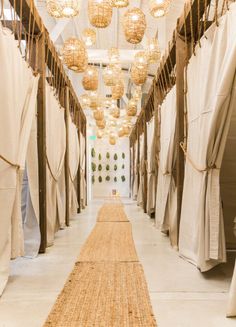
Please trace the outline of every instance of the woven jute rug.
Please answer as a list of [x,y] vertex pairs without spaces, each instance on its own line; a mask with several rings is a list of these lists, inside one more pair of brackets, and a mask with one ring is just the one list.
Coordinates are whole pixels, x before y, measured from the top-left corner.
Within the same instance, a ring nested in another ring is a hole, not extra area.
[[113,261],[124,262],[131,262],[138,261],[138,259],[132,236],[132,228],[130,222],[123,222],[117,223],[113,222],[98,222],[93,230],[82,248],[79,256],[78,261],[83,262],[98,262],[105,261],[109,262]]
[[104,204],[98,212],[97,221],[100,222],[127,222],[129,221],[125,212],[124,209],[123,205],[117,204]]
[[68,280],[63,290],[59,296],[44,326],[45,327],[142,327],[156,327],[156,322],[152,310],[146,283],[142,266],[138,263],[77,263]]

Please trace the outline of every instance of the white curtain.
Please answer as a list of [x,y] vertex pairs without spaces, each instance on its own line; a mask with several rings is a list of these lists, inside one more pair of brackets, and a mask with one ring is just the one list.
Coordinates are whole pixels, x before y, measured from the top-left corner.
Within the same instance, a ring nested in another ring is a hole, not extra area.
[[138,142],[136,141],[134,145],[134,173],[133,190],[133,200],[137,200],[138,188],[138,178],[139,170],[137,162],[138,164]]
[[77,214],[78,204],[76,190],[74,185],[76,178],[79,164],[80,154],[80,149],[79,144],[78,133],[77,129],[75,125],[72,121],[70,115],[69,118],[68,126],[69,130],[69,176],[70,190],[69,194],[70,200],[69,199],[70,217],[76,216],[75,215]]
[[21,207],[23,223],[24,239],[24,256],[32,258],[36,257],[38,253],[40,245],[41,238],[39,224],[39,197],[38,174],[38,161],[37,138],[37,116],[35,116],[33,121],[28,147],[26,161],[26,166],[22,188],[22,198]]
[[188,118],[188,131],[187,154],[180,229],[179,249],[182,256],[197,266],[202,271],[208,270],[219,263],[226,261],[224,225],[221,205],[219,181],[221,165],[233,108],[236,102],[236,85],[235,81],[236,59],[236,30],[235,26],[236,4],[233,4],[227,14],[219,20],[219,28],[213,24],[201,41],[201,48],[196,48],[196,55],[191,58],[187,73],[188,92],[187,96]]
[[156,172],[155,168],[156,162],[155,144],[156,144],[155,132],[156,128],[155,123],[155,116],[154,116],[150,123],[147,126],[147,147],[148,167],[148,184],[147,205],[147,212],[150,216],[155,210],[155,188]]
[[172,246],[177,247],[177,193],[176,186],[173,174],[176,159],[175,142],[176,120],[176,87],[173,87],[171,91],[169,92],[160,109],[160,119],[161,123],[160,128],[160,144],[159,163],[157,187],[156,204],[156,225],[163,233],[169,233],[170,239]]
[[139,183],[137,199],[137,204],[140,206],[144,205],[143,204],[143,195],[144,183],[144,179],[143,172],[145,163],[144,162],[144,132],[140,137],[140,146],[139,161],[139,165],[138,169],[139,173]]
[[85,143],[86,141],[81,132],[80,135],[80,168],[81,174],[80,185],[81,203],[81,208],[84,209],[86,205],[86,188],[85,169],[86,162],[85,153]]
[[65,121],[64,117],[65,109],[61,107],[55,95],[54,91],[48,83],[46,83],[46,142],[47,150],[46,148],[47,156],[47,246],[52,246],[54,239],[54,235],[57,230],[65,226],[65,209],[63,205],[62,195],[60,191],[59,181],[64,167],[64,160],[66,148],[66,138]]
[[[15,258],[24,254],[23,243],[23,234],[21,210],[21,183],[25,166],[26,155],[32,122],[35,113],[38,78],[34,76],[28,65],[22,58],[18,48],[18,44],[15,40],[13,34],[7,29],[0,24],[0,97],[1,101],[0,112],[0,190],[0,213],[1,217],[0,240],[0,294],[1,294],[7,282],[9,273],[9,262],[11,257]],[[7,159],[4,162],[3,158]],[[20,167],[17,170],[16,166]]]

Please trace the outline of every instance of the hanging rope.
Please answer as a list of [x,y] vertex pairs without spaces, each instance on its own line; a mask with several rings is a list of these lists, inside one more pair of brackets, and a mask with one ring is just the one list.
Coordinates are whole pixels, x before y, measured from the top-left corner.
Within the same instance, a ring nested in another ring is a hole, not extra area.
[[8,164],[13,167],[17,169],[18,171],[20,169],[20,165],[18,164],[13,163],[9,160],[0,154],[0,159],[1,159]]

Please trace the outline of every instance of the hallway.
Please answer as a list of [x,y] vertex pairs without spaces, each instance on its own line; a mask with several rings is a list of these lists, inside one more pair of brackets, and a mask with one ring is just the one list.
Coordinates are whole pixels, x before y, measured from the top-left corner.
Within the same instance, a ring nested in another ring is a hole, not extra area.
[[[234,259],[229,260],[229,264],[220,266],[205,274],[201,274],[194,266],[181,259],[169,245],[169,240],[153,227],[152,222],[134,202],[124,198],[125,210],[132,224],[134,241],[139,258],[143,266],[157,323],[161,327],[169,327],[173,326],[182,327],[208,326],[215,327],[223,326],[228,327],[235,325],[235,319],[224,319],[228,295],[228,290],[232,273]],[[11,274],[9,284],[0,301],[0,327],[41,327],[46,319],[73,266],[81,248],[95,224],[97,212],[104,201],[96,200],[89,204],[86,210],[71,223],[71,227],[58,233],[55,240],[55,246],[48,249],[46,255],[41,255],[34,260],[21,258],[11,263]]]

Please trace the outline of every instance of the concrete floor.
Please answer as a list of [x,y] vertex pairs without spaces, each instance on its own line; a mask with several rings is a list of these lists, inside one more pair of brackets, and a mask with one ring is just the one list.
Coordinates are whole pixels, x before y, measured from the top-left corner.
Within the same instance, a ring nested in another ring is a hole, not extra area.
[[[126,211],[133,226],[133,235],[140,260],[144,268],[148,284],[154,312],[156,316],[159,327],[236,327],[236,319],[226,319],[225,315],[230,279],[232,275],[234,258],[232,253],[228,264],[219,266],[210,272],[202,274],[192,265],[186,262],[170,247],[168,238],[163,235],[153,227],[153,223],[133,202],[126,200]],[[65,282],[68,275],[72,269],[81,247],[91,231],[96,221],[96,213],[102,201],[94,201],[84,212],[71,222],[71,227],[57,233],[54,246],[48,249],[46,254],[33,260],[21,258],[11,262],[11,274],[8,285],[0,301],[0,327],[41,327]]]

